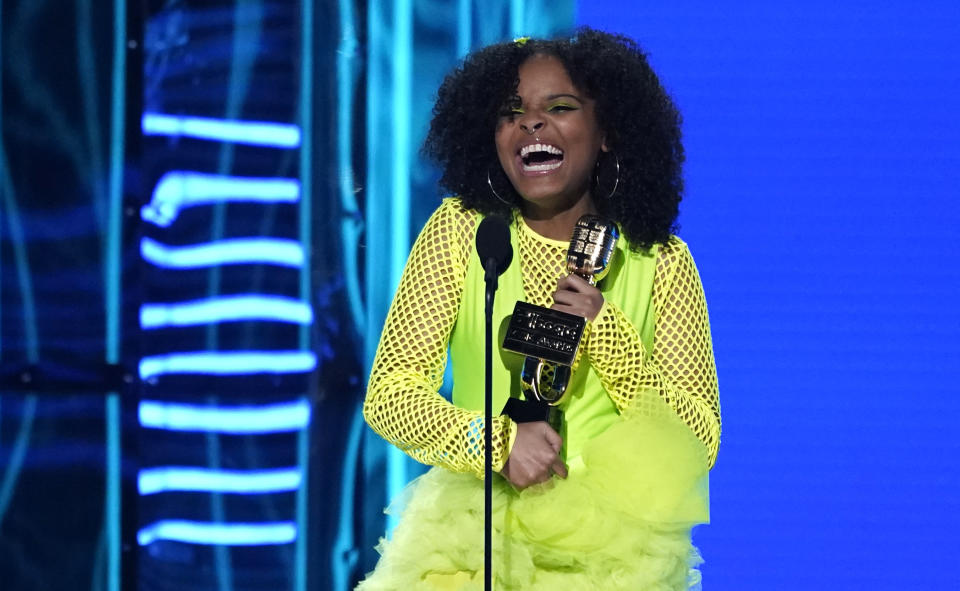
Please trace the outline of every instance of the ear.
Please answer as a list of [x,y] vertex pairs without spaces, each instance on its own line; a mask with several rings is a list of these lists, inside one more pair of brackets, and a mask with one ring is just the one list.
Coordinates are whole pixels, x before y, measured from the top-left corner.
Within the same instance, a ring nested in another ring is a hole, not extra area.
[[610,149],[607,142],[607,137],[605,133],[602,137],[601,142],[601,151],[606,153],[610,152]]

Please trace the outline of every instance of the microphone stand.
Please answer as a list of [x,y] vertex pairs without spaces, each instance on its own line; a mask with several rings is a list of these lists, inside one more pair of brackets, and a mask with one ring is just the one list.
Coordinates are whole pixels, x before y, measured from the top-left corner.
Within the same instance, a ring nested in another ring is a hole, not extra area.
[[476,242],[477,253],[484,269],[485,291],[485,385],[484,424],[484,590],[491,591],[492,587],[492,432],[491,427],[492,419],[493,323],[493,305],[499,275],[506,271],[512,259],[512,249],[509,229],[505,220],[496,216],[488,216],[483,219],[477,229]]
[[491,429],[492,417],[492,374],[493,358],[492,354],[493,346],[493,303],[498,284],[497,262],[495,258],[491,257],[484,260],[485,282],[486,286],[485,295],[485,393],[484,446],[485,450],[484,483],[484,587],[485,591],[492,591],[492,433]]

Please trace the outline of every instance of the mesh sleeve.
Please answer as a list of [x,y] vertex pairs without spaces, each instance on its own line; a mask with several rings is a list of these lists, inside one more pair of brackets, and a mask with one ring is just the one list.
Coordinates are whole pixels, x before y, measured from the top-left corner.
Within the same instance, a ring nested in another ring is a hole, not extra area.
[[653,351],[648,361],[644,363],[644,346],[637,330],[623,312],[610,302],[605,302],[593,325],[587,347],[591,361],[604,387],[622,412],[639,392],[649,389],[657,391],[687,424],[707,448],[709,467],[714,464],[718,449],[721,424],[718,389],[705,297],[694,262],[685,244],[672,238],[659,252],[653,294],[656,322]]
[[[415,242],[386,320],[372,368],[363,409],[364,418],[378,434],[420,462],[442,466],[457,472],[471,472],[482,478],[484,454],[482,413],[461,409],[439,395],[446,361],[448,340],[456,320],[474,233],[474,217],[463,209],[457,201],[447,200],[432,216]],[[505,462],[514,425],[507,417],[493,417],[493,470],[500,471]]]

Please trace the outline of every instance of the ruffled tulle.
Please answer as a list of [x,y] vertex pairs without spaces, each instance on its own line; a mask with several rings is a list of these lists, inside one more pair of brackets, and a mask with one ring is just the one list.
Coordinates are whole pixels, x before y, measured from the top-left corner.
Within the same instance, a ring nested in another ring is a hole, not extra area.
[[[672,590],[698,588],[700,556],[689,540],[692,526],[709,521],[705,449],[684,423],[654,395],[648,395],[605,432],[588,442],[581,457],[571,463],[569,477],[517,492],[498,474],[493,482],[494,586],[497,590]],[[483,589],[483,485],[473,476],[435,468],[412,483],[387,511],[401,515],[392,539],[380,541],[381,558],[375,570],[357,589],[362,591],[410,589],[435,591]]]

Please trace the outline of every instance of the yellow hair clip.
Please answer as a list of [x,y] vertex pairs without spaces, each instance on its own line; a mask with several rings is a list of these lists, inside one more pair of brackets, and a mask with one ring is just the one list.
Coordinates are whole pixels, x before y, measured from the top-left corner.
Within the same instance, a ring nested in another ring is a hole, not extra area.
[[523,46],[530,40],[530,36],[526,36],[522,37],[514,38],[513,42],[519,46]]

